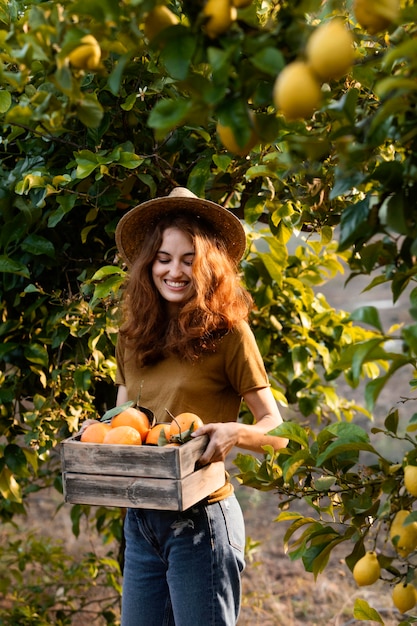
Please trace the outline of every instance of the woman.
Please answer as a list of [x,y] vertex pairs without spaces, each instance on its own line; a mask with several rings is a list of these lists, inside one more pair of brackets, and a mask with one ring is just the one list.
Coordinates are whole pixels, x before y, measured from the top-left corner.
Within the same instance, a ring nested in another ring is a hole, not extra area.
[[[251,297],[240,285],[237,268],[246,246],[245,233],[240,221],[230,212],[215,203],[198,198],[187,189],[175,188],[168,197],[153,199],[133,209],[120,220],[115,234],[119,253],[131,270],[124,294],[124,319],[116,349],[117,365],[118,404],[136,399],[141,389],[140,403],[153,411],[158,421],[170,421],[166,408],[172,413],[191,412],[200,416],[204,423],[193,436],[209,435],[209,443],[200,460],[201,464],[225,459],[234,446],[260,453],[266,444],[277,450],[287,445],[286,439],[266,434],[280,424],[282,420],[270,389],[263,362],[247,320],[251,305]],[[122,626],[231,626],[236,624],[240,606],[240,574],[244,566],[244,526],[241,511],[229,482],[226,478],[224,486],[202,502],[182,513],[141,509],[128,509],[125,522],[126,545],[122,605]],[[242,397],[255,419],[254,425],[240,424],[237,420]]]

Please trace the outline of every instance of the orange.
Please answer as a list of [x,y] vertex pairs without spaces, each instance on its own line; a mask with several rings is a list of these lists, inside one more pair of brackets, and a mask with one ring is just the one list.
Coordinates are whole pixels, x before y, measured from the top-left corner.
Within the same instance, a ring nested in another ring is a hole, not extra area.
[[158,423],[150,429],[146,437],[145,442],[148,445],[158,445],[161,431],[164,431],[168,441],[170,434],[170,423]]
[[111,427],[113,428],[121,426],[130,426],[138,431],[142,440],[145,440],[150,429],[150,425],[148,417],[145,413],[133,407],[129,407],[113,417],[111,421]]
[[190,430],[193,432],[204,424],[200,417],[193,413],[188,412],[184,412],[176,416],[172,421],[170,425],[170,429],[169,433],[171,437],[175,436]]
[[103,443],[104,438],[107,433],[112,427],[108,424],[100,422],[94,422],[88,426],[82,433],[80,438],[82,442],[95,443]]
[[103,444],[113,444],[136,445],[141,445],[142,441],[141,436],[138,431],[134,428],[127,425],[123,425],[110,428],[103,440]]

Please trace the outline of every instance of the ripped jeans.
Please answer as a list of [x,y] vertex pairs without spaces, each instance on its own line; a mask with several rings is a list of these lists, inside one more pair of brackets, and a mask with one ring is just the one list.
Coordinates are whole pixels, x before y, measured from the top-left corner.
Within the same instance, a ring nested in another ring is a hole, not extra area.
[[243,518],[239,503],[233,495],[222,501],[208,505],[200,503],[183,512],[162,511],[142,509],[128,509],[125,521],[126,548],[123,586],[121,626],[236,626],[241,598],[240,572],[244,569],[244,549],[245,535]]

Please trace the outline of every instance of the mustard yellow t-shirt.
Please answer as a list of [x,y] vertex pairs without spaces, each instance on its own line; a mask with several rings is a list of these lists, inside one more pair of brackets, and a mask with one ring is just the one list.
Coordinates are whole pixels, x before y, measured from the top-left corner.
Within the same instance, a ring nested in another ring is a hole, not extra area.
[[269,383],[262,358],[250,327],[246,322],[241,322],[237,327],[219,339],[215,353],[206,353],[194,364],[175,356],[171,356],[155,364],[139,367],[133,354],[123,337],[119,336],[116,351],[117,367],[116,384],[126,385],[129,400],[135,401],[141,389],[140,405],[152,409],[157,422],[171,421],[166,409],[175,415],[184,412],[195,412],[205,423],[237,421],[242,397],[247,391],[268,387]]
[[[152,410],[157,422],[166,422],[171,420],[166,408],[174,415],[184,412],[196,413],[205,423],[214,422],[231,422],[237,420],[243,395],[248,391],[269,387],[268,377],[253,333],[246,322],[241,322],[217,342],[215,352],[207,352],[194,364],[175,356],[171,356],[155,364],[140,367],[128,343],[123,336],[119,335],[116,351],[117,368],[116,384],[126,386],[129,400],[136,401],[140,391],[140,405]],[[210,503],[226,497],[233,489],[227,480],[225,486],[210,497]]]

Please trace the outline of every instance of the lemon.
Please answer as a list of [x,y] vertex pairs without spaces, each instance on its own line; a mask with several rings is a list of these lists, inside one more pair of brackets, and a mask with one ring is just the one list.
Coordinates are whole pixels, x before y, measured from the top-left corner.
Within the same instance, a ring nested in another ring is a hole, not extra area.
[[179,23],[179,19],[169,8],[164,5],[157,6],[148,13],[145,19],[144,26],[144,33],[148,40],[151,41],[164,30],[169,27]]
[[228,30],[233,22],[236,18],[236,8],[232,5],[230,0],[208,0],[203,9],[203,14],[207,19],[204,28],[210,38],[214,38]]
[[340,78],[349,72],[354,60],[354,40],[351,31],[347,29],[342,19],[336,18],[321,25],[312,33],[307,42],[306,51],[307,60],[311,68],[321,80],[325,81]]
[[321,97],[321,91],[320,84],[308,65],[303,61],[294,61],[286,66],[279,74],[275,81],[273,89],[273,99],[276,109],[282,113],[288,120],[292,120],[311,117],[312,113],[320,105]]
[[390,528],[390,537],[396,550],[400,556],[405,557],[413,551],[414,551],[417,546],[417,522],[413,522],[404,526],[404,522],[410,513],[408,510],[401,510],[396,513]]
[[417,466],[409,465],[404,467],[404,484],[407,491],[413,496],[417,497]]
[[416,592],[414,585],[401,583],[396,584],[393,590],[392,595],[392,599],[394,604],[398,610],[402,613],[409,611],[414,607],[417,601]]
[[251,133],[247,142],[242,146],[238,143],[231,127],[222,125],[219,121],[217,124],[216,130],[220,140],[224,147],[230,152],[240,156],[246,156],[259,141],[259,138],[254,126],[254,116],[251,111],[249,115],[252,123]]
[[355,0],[353,6],[353,12],[359,24],[371,34],[375,34],[387,28],[398,18],[400,10],[400,0]]
[[379,579],[381,571],[380,565],[378,561],[376,553],[373,551],[368,551],[362,558],[357,561],[353,569],[353,576],[356,583],[360,586],[372,585]]
[[91,70],[97,68],[100,62],[101,56],[101,49],[99,44],[93,35],[86,35],[80,39],[80,45],[78,46],[69,53],[68,57],[70,64],[79,69],[87,69]]

